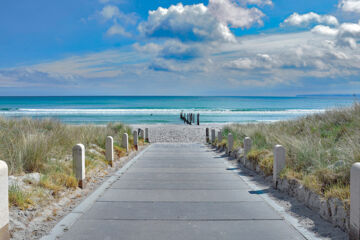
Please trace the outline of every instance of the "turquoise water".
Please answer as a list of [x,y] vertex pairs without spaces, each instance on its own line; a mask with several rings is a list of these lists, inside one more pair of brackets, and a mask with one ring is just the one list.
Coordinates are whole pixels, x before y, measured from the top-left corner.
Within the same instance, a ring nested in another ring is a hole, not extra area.
[[55,118],[67,123],[75,124],[88,123],[105,124],[109,122],[119,121],[127,123],[138,124],[156,124],[160,123],[173,124],[183,124],[179,119],[179,115],[181,111],[188,112],[200,113],[201,123],[254,122],[268,122],[295,118],[307,114],[322,112],[327,109],[349,106],[354,103],[355,98],[351,96],[312,96],[290,97],[129,97],[117,97],[0,97],[0,115],[7,117]]

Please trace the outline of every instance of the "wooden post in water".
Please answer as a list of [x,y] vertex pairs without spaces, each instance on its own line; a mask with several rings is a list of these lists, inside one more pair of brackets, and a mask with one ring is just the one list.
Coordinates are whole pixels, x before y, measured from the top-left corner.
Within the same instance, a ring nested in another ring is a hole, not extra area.
[[8,168],[7,164],[3,161],[0,161],[0,239],[3,240],[8,240],[10,239],[9,230],[9,213],[8,182]]
[[85,148],[83,144],[78,144],[73,147],[73,170],[76,178],[78,182],[78,186],[81,188],[85,188]]

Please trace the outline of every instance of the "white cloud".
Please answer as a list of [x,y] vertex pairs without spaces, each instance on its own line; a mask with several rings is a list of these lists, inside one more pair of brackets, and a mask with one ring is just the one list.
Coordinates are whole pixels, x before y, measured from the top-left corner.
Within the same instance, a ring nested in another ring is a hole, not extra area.
[[299,14],[295,12],[290,16],[286,19],[282,25],[299,26],[304,27],[302,26],[307,26],[314,23],[318,23],[323,24],[337,26],[339,23],[336,17],[335,17],[331,15],[320,15],[313,12],[312,12],[305,14]]
[[125,29],[121,26],[117,24],[115,24],[109,28],[106,33],[106,34],[110,36],[117,35],[123,36],[126,37],[131,37],[131,34],[125,31]]
[[[230,0],[209,0],[208,9],[219,21],[225,25],[229,25],[235,28],[248,28],[257,23],[257,24],[262,25],[263,23],[262,19],[264,15],[259,9],[255,8],[244,8],[240,6],[234,2]],[[254,2],[259,2],[258,0]]]
[[270,5],[271,7],[273,4],[274,3],[270,0],[245,0],[245,3],[248,4],[252,4],[260,6]]
[[259,9],[255,8],[244,8],[229,0],[210,0],[208,7],[202,4],[184,5],[180,3],[176,5],[172,5],[168,8],[164,8],[160,7],[156,10],[150,11],[147,21],[141,23],[138,28],[140,32],[147,37],[164,38],[175,38],[185,42],[190,41],[194,42],[199,41],[218,41],[235,42],[235,38],[229,28],[229,25],[234,28],[248,28],[255,24],[262,24],[261,18],[265,15]]
[[324,35],[331,36],[337,36],[339,31],[338,30],[338,29],[331,28],[328,26],[320,25],[318,25],[314,27],[311,31],[311,32]]
[[102,17],[106,20],[112,19],[112,18],[120,16],[120,9],[119,11],[118,7],[112,5],[108,5],[106,6],[102,9],[100,13]]
[[354,49],[357,47],[357,43],[360,39],[360,20],[359,23],[344,23],[340,25],[339,30],[337,37],[337,43],[340,45],[347,46],[353,49]]
[[342,9],[343,11],[348,12],[353,12],[360,13],[360,0],[343,0],[339,3],[338,7]]

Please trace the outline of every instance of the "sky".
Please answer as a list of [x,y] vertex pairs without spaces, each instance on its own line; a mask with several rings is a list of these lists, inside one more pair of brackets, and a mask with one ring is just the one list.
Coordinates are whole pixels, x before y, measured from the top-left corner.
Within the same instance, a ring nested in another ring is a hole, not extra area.
[[360,0],[210,0],[202,1],[186,0],[182,1],[172,0],[89,0],[35,1],[0,1],[0,96],[133,95],[205,95],[238,96],[289,96],[309,94],[360,94]]

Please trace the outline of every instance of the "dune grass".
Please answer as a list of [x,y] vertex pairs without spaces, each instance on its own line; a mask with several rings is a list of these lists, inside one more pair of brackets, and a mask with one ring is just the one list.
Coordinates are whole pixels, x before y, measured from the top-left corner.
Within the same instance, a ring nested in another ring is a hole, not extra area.
[[350,169],[352,164],[360,160],[360,103],[354,103],[352,107],[348,108],[330,110],[323,113],[316,114],[303,117],[294,120],[271,123],[243,124],[236,124],[228,126],[223,129],[223,133],[224,141],[220,144],[226,144],[228,133],[232,133],[234,137],[234,146],[243,146],[243,140],[245,136],[249,136],[252,140],[252,150],[248,153],[248,158],[258,163],[267,176],[272,174],[272,169],[273,157],[272,152],[274,145],[279,144],[283,145],[286,149],[287,156],[286,163],[286,167],[282,173],[282,177],[296,178],[309,188],[321,194],[326,198],[335,197],[348,201],[349,195]]
[[[113,136],[117,156],[121,157],[126,155],[126,150],[120,147],[123,133],[127,132],[131,143],[132,139],[131,129],[126,125],[119,123],[111,123],[106,126],[86,125],[68,125],[52,119],[39,120],[27,118],[17,119],[0,118],[0,159],[5,161],[8,165],[10,175],[21,175],[25,173],[39,172],[42,175],[37,187],[43,188],[50,191],[53,197],[57,197],[62,190],[69,189],[73,189],[77,187],[77,181],[73,175],[72,154],[72,148],[75,144],[80,143],[84,144],[86,149],[86,171],[90,171],[101,166],[105,168],[107,165],[105,158],[105,141],[107,136]],[[31,203],[31,194],[24,191],[18,186],[10,186],[9,191],[10,205],[22,208],[27,208]],[[89,150],[94,148],[98,150],[95,152]]]

